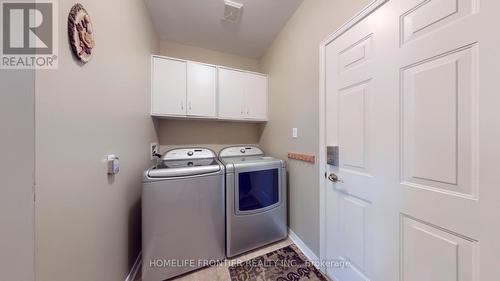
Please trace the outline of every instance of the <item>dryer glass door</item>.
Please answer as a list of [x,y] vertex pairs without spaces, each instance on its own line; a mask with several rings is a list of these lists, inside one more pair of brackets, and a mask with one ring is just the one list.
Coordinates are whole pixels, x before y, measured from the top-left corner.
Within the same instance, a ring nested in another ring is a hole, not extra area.
[[245,172],[239,172],[238,177],[239,182],[238,189],[238,211],[244,213],[253,213],[263,211],[271,208],[278,204],[280,199],[280,192],[279,169],[269,169],[265,170],[261,170]]

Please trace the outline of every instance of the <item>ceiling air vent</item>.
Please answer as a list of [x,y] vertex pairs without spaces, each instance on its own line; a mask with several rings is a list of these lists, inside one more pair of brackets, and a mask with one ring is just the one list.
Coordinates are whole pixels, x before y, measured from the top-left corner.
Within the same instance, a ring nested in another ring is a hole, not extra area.
[[224,13],[224,20],[225,20],[232,23],[237,23],[240,21],[243,4],[234,2],[229,0],[225,0],[224,2],[225,6]]

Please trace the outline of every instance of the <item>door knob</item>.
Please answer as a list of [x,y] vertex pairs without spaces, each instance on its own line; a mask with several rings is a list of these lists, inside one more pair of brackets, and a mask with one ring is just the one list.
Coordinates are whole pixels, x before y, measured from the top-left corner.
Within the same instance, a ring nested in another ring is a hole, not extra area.
[[331,182],[338,183],[336,182],[343,183],[343,180],[338,177],[335,173],[330,173],[328,176],[328,178]]

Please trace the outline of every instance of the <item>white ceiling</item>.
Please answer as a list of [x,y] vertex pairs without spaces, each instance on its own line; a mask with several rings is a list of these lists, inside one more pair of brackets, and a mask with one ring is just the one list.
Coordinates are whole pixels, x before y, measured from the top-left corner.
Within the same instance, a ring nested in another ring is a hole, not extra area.
[[232,0],[244,5],[240,22],[236,24],[230,23],[223,20],[224,12],[224,0],[145,0],[158,33],[161,39],[239,55],[254,58],[260,58],[264,53],[287,21],[303,0]]

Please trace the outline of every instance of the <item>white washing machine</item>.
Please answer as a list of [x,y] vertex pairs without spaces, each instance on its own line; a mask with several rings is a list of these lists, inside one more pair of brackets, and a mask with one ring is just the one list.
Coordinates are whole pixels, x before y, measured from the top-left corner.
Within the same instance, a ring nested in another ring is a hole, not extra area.
[[174,277],[224,259],[225,251],[224,166],[218,161],[215,153],[209,149],[201,148],[185,148],[168,151],[163,157],[160,164],[145,171],[143,178],[142,197],[142,254],[143,258],[142,281],[160,281]]
[[242,147],[227,147],[219,152],[219,158],[226,167],[226,257],[232,257],[276,241],[282,240],[287,237],[287,205],[286,168],[283,160],[265,156],[263,151],[259,148],[254,146],[246,146]]

